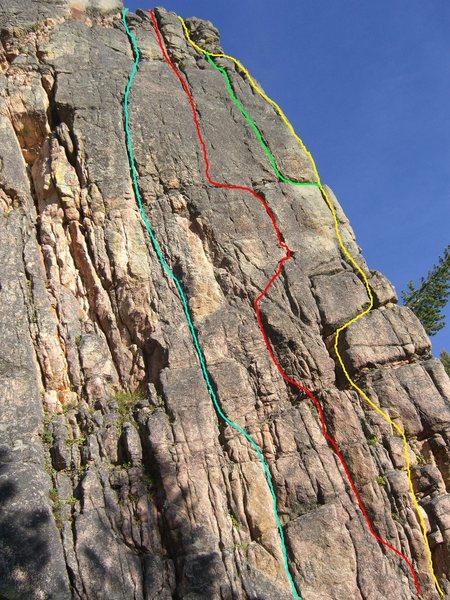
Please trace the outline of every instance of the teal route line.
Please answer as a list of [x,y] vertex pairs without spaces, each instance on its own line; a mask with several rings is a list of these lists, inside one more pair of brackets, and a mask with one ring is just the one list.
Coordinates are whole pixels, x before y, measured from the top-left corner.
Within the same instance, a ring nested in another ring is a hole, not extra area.
[[186,297],[179,281],[167,264],[146,215],[140,194],[129,125],[128,101],[131,88],[140,59],[139,48],[135,37],[128,27],[126,20],[126,14],[129,9],[125,8],[122,14],[122,19],[127,35],[131,39],[135,57],[133,66],[126,89],[124,97],[124,112],[127,147],[135,194],[142,218],[160,262],[167,275],[173,280],[178,290],[201,367],[206,384],[216,410],[222,419],[246,438],[256,452],[263,467],[273,500],[273,510],[282,544],[284,564],[294,597],[298,600],[302,600],[301,596],[297,593],[293,579],[289,569],[287,554],[282,526],[277,512],[277,501],[270,473],[264,458],[257,444],[247,432],[238,425],[226,417],[222,410],[210,381],[209,375],[192,321]]
[[319,183],[315,182],[297,182],[284,177],[278,168],[275,160],[266,143],[263,138],[261,133],[258,128],[245,110],[233,91],[230,79],[227,72],[221,67],[216,64],[211,58],[210,54],[206,52],[207,59],[214,68],[222,73],[225,79],[228,92],[233,101],[252,128],[259,140],[273,167],[276,174],[281,181],[297,186],[307,186],[320,187]]

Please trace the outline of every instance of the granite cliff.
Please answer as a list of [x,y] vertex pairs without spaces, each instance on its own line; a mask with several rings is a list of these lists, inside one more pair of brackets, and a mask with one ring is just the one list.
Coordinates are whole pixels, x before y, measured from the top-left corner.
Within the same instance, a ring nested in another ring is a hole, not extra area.
[[[269,600],[293,598],[283,562],[269,489],[258,457],[245,438],[218,418],[205,384],[177,289],[161,268],[141,218],[132,184],[124,125],[123,100],[134,59],[117,0],[0,0],[0,377],[0,598],[10,600]],[[205,180],[203,160],[187,98],[180,84],[163,59],[148,11],[126,16],[140,47],[141,61],[130,95],[130,124],[141,196],[166,260],[183,286],[215,391],[226,414],[250,434],[262,450],[274,483],[291,571],[303,599],[409,600],[417,595],[406,564],[372,537],[336,455],[322,434],[316,410],[309,399],[284,381],[269,358],[252,304],[274,272],[282,255],[263,207],[247,194],[213,187]],[[322,405],[329,432],[336,439],[375,530],[410,559],[419,576],[423,599],[438,600],[424,540],[409,490],[401,439],[387,422],[350,388],[333,352],[334,331],[368,305],[367,290],[339,248],[330,211],[316,188],[295,188],[279,181],[251,129],[230,101],[222,78],[187,42],[176,14],[154,10],[169,55],[188,82],[208,147],[211,174],[220,181],[248,186],[267,200],[293,256],[260,307],[273,352],[285,371],[313,392]],[[390,281],[367,266],[343,211],[330,190],[345,244],[367,274],[375,299],[374,310],[344,331],[340,345],[346,368],[360,387],[404,429],[408,440],[414,487],[427,527],[435,572],[446,598],[450,597],[450,382],[422,327],[410,310],[399,305]],[[253,118],[288,178],[309,181],[313,175],[310,162],[273,110],[252,89],[243,73],[224,60],[237,95]],[[218,32],[210,22],[186,19],[192,38],[212,52],[220,49]]]

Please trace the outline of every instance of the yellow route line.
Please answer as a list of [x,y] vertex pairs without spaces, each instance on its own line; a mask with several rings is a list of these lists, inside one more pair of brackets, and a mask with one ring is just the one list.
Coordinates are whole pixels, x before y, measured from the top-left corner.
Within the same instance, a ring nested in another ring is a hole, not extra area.
[[[372,310],[374,303],[372,292],[366,275],[345,247],[341,235],[337,216],[333,205],[322,185],[315,162],[310,152],[309,152],[278,104],[264,93],[244,66],[234,57],[221,53],[208,53],[210,57],[225,58],[232,61],[244,72],[255,91],[274,107],[292,134],[299,143],[302,149],[310,159],[317,179],[318,187],[333,216],[336,234],[341,248],[347,258],[363,279],[370,301],[369,307],[337,329],[335,337],[334,348],[336,355],[347,380],[350,384],[379,414],[383,416],[400,435],[403,441],[406,469],[413,501],[421,526],[428,553],[431,573],[436,586],[441,596],[445,595],[441,588],[434,572],[433,561],[426,530],[426,525],[415,494],[411,477],[411,473],[407,439],[403,430],[394,422],[390,419],[389,415],[376,405],[358,385],[353,381],[348,373],[341,356],[338,347],[340,333]],[[187,39],[192,46],[203,54],[208,54],[205,50],[200,47],[191,39],[186,25],[183,19],[179,16]]]

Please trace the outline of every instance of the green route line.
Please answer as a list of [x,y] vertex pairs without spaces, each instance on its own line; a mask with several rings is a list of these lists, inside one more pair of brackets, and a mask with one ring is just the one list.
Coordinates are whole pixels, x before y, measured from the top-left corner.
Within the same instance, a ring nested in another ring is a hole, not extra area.
[[142,201],[139,188],[129,125],[128,100],[133,80],[137,71],[140,58],[139,50],[136,38],[129,29],[126,20],[126,14],[129,9],[125,8],[122,14],[122,19],[127,35],[131,39],[135,57],[133,66],[126,89],[124,97],[124,113],[127,147],[135,194],[143,221],[148,232],[159,260],[165,272],[174,282],[178,290],[200,364],[206,384],[216,410],[222,419],[246,438],[256,452],[263,467],[273,500],[273,510],[281,540],[285,570],[291,585],[293,596],[298,600],[303,600],[297,592],[289,567],[282,525],[279,518],[277,508],[277,501],[270,473],[264,458],[257,444],[247,432],[238,425],[226,417],[222,410],[210,381],[209,375],[192,321],[186,297],[179,281],[167,264],[146,215]]
[[210,54],[206,52],[206,56],[209,62],[214,68],[222,73],[226,81],[226,85],[230,96],[233,101],[252,128],[259,140],[273,167],[276,174],[281,181],[297,186],[307,186],[320,187],[320,184],[316,182],[297,182],[284,177],[279,170],[273,156],[263,138],[258,128],[245,110],[233,91],[230,79],[227,72],[221,67],[217,65],[211,58]]
[[[225,79],[227,89],[230,97],[238,108],[253,130],[269,159],[274,169],[277,176],[284,182],[297,186],[306,185],[310,185],[318,187],[324,195],[331,210],[337,226],[336,214],[320,183],[304,183],[296,182],[285,177],[280,172],[274,158],[263,138],[258,128],[243,107],[239,100],[234,93],[228,73],[214,62],[208,52],[202,50],[210,64],[214,67],[214,69],[221,72]],[[338,352],[336,353],[340,361],[348,380],[363,396],[376,409],[401,433],[405,447],[407,443],[404,432],[401,430],[378,408],[372,402],[358,387],[356,387],[348,375]],[[434,573],[432,562],[431,563],[431,569],[433,577],[439,591],[441,592],[439,584]],[[338,333],[357,319],[355,318],[339,329]],[[408,470],[408,475],[413,497],[415,501],[414,489],[413,491],[410,475]],[[341,237],[337,228],[338,237],[341,247],[345,250]],[[351,257],[350,258],[364,278],[364,274]],[[409,469],[409,461],[407,451],[405,452],[407,468]],[[372,301],[372,296],[366,279],[365,277],[366,286]],[[335,345],[337,351],[337,344],[338,336],[336,336]],[[361,313],[357,318],[361,316],[366,313]],[[428,547],[428,542],[425,536],[425,540]],[[417,512],[420,514],[417,505]]]

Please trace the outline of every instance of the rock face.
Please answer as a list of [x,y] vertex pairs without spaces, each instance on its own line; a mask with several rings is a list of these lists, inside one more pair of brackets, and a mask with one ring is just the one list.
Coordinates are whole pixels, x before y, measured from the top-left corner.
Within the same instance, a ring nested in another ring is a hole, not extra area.
[[[132,187],[123,118],[123,97],[133,63],[133,51],[120,18],[121,4],[115,0],[0,0],[0,341],[1,408],[0,415],[0,598],[12,600],[292,599],[268,487],[260,461],[244,437],[220,420],[209,397],[176,287],[163,272],[142,221]],[[271,362],[256,320],[252,303],[273,274],[282,255],[264,207],[247,193],[214,188],[205,180],[203,160],[186,94],[162,57],[148,13],[127,14],[141,51],[141,61],[130,95],[130,125],[141,192],[146,212],[166,260],[183,285],[215,390],[225,414],[251,435],[263,452],[274,483],[291,572],[304,600],[415,598],[414,582],[403,560],[379,544],[370,533],[338,460],[323,436],[311,401],[287,385]],[[169,54],[185,76],[196,103],[214,180],[251,187],[267,200],[293,256],[260,307],[274,353],[286,372],[311,390],[321,401],[329,430],[339,446],[376,532],[410,558],[419,576],[424,599],[437,599],[424,540],[409,491],[401,439],[388,423],[347,385],[333,351],[334,331],[369,304],[365,288],[339,249],[330,212],[317,189],[280,183],[255,136],[229,99],[223,79],[186,41],[177,16],[158,8],[155,13]],[[380,273],[368,269],[344,213],[332,195],[347,248],[369,276],[376,308],[342,333],[340,345],[347,369],[359,386],[405,430],[410,449],[414,487],[427,524],[435,571],[446,597],[450,599],[450,382],[419,322],[408,309],[397,305],[394,289]],[[263,134],[286,178],[312,180],[310,162],[271,108],[229,62],[225,61],[236,94]],[[188,18],[192,38],[210,51],[218,50],[218,33],[210,23]]]

